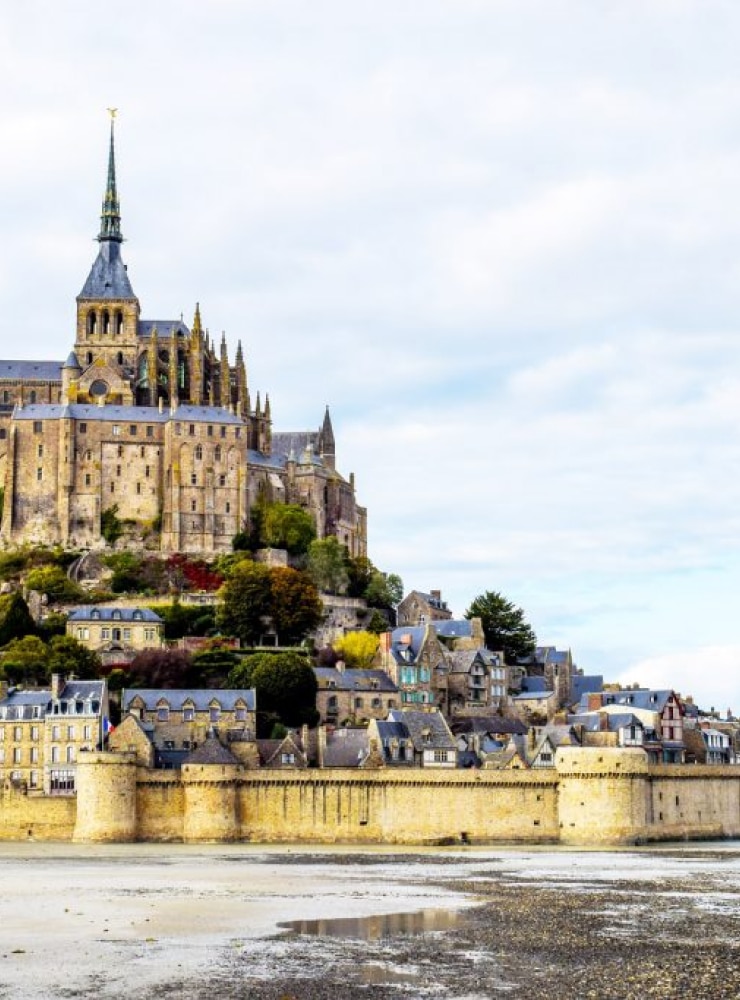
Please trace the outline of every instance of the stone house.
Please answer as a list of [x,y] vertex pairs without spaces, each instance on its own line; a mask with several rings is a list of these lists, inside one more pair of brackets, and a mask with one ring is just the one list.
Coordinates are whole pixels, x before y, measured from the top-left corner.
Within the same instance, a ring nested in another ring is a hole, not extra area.
[[259,755],[259,763],[261,767],[276,769],[305,769],[308,765],[308,759],[301,740],[295,734],[289,733],[282,739],[273,739],[257,740],[257,747]]
[[422,626],[434,621],[453,619],[452,613],[442,599],[440,590],[433,590],[427,593],[414,590],[404,597],[398,606],[397,613],[397,621],[399,626]]
[[423,706],[438,706],[447,709],[448,697],[449,656],[445,645],[438,639],[433,625],[411,627],[401,627],[380,636],[380,643],[374,665],[387,672],[399,690],[400,707]]
[[82,606],[74,609],[69,616],[66,625],[66,633],[91,650],[99,654],[105,662],[120,661],[133,658],[138,651],[151,648],[161,648],[164,644],[164,623],[161,617],[149,608],[108,606]]
[[70,794],[75,792],[76,761],[81,753],[99,748],[109,719],[107,683],[103,680],[80,681],[70,678],[64,680],[57,674],[53,674],[50,689],[10,689],[6,682],[0,682],[0,779],[1,783],[49,794]]
[[[434,767],[453,768],[457,767],[457,747],[455,739],[440,710],[422,711],[410,709],[399,709],[390,711],[387,722],[400,724],[406,729],[413,751],[415,765],[421,767]],[[379,734],[381,724],[375,723]],[[383,752],[385,758],[385,746]]]
[[[618,690],[583,694],[576,714],[599,710],[613,714],[628,712],[640,719],[646,730],[645,749],[651,762],[683,763],[685,758],[685,745],[683,739],[683,720],[685,713],[683,705],[673,690],[635,689]],[[651,732],[655,735],[650,739]]]
[[399,694],[398,687],[383,669],[356,669],[344,667],[341,662],[335,667],[315,667],[314,671],[317,681],[316,708],[319,713],[321,722],[334,725],[354,724],[364,722],[374,718],[385,718],[389,710],[399,706]]
[[256,735],[256,699],[254,689],[125,689],[122,693],[122,714],[133,714],[141,723],[145,732],[150,732],[152,742],[157,752],[189,753],[204,742],[210,731],[228,744],[253,743]]

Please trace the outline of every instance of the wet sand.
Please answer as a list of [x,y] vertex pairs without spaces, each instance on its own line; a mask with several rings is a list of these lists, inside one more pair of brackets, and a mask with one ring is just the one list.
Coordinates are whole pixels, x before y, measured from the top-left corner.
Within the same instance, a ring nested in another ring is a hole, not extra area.
[[722,844],[617,852],[469,849],[415,851],[411,849],[342,850],[164,845],[81,846],[0,844],[0,998],[101,997],[279,1000],[335,1000],[355,996],[377,998],[421,997],[460,1000],[529,996],[547,1000],[581,997],[614,1000],[740,998],[740,845]]

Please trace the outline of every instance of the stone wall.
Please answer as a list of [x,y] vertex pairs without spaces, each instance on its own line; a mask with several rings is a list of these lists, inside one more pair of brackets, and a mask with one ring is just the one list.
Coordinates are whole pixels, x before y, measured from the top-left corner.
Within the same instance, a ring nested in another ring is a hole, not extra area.
[[348,770],[250,770],[224,765],[188,765],[181,773],[137,768],[135,753],[89,753],[77,769],[78,798],[32,796],[6,791],[0,798],[0,840],[73,839],[82,842],[140,840],[145,841],[307,843],[403,844],[466,843],[562,843],[573,846],[612,846],[664,840],[740,837],[740,767],[696,766],[649,766],[642,752],[615,748],[560,748],[556,768],[534,771]]

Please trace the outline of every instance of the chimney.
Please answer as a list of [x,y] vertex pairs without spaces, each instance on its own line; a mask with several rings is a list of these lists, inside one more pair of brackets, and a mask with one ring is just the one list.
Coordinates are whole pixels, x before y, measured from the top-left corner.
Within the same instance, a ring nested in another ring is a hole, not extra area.
[[345,661],[340,658],[336,661],[335,667],[338,672],[342,674],[344,673],[346,666]]
[[52,700],[56,700],[59,698],[61,691],[61,678],[59,673],[52,673],[51,678],[51,696]]
[[608,713],[604,712],[599,712],[599,729],[603,732],[608,731],[609,727],[608,722]]
[[163,413],[163,397],[160,396],[158,400],[158,409],[159,413]]
[[596,711],[602,707],[602,698],[600,693],[590,693],[587,697],[587,711]]

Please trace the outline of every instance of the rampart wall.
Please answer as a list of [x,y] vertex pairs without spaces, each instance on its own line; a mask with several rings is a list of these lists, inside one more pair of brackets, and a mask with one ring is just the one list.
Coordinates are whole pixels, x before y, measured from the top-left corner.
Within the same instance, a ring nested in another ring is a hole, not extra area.
[[363,770],[268,771],[220,765],[187,765],[181,773],[138,768],[133,753],[90,753],[77,770],[77,798],[30,796],[7,789],[0,798],[0,840],[75,840],[79,842],[124,841],[401,844],[478,843],[561,843],[574,846],[634,844],[662,840],[740,837],[740,767],[648,766],[643,753],[632,750],[560,748],[555,768],[529,771]]

